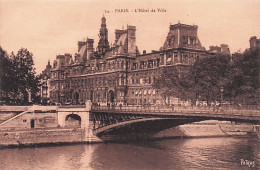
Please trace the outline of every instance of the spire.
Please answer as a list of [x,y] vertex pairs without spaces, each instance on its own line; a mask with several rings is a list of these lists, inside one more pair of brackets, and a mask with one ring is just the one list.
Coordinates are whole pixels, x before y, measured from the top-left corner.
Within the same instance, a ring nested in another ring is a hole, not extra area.
[[103,16],[101,20],[101,27],[99,33],[98,51],[99,53],[103,53],[107,51],[109,48],[108,35],[108,31],[106,27],[106,18]]
[[106,27],[106,17],[105,19],[104,14],[101,20],[101,27]]

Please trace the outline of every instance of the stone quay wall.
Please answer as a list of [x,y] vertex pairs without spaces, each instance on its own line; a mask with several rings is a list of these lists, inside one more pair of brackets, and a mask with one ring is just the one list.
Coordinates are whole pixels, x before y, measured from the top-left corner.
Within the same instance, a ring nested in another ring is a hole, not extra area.
[[79,143],[86,143],[101,142],[101,140],[95,136],[87,133],[89,132],[84,129],[79,128],[71,129],[65,129],[58,128],[54,129],[38,129],[22,131],[8,131],[0,132],[0,146],[4,147],[17,146],[24,146],[37,145],[58,144]]
[[[21,146],[45,144],[75,143],[81,143],[102,142],[99,138],[93,135],[92,129],[93,125],[90,122],[89,116],[90,112],[91,104],[90,102],[86,102],[86,106],[77,108],[71,107],[43,106],[12,107],[6,106],[0,107],[0,118],[3,122],[0,122],[0,146]],[[72,116],[70,115],[80,117],[78,121],[81,125],[78,127],[71,127],[69,122],[68,116]]]

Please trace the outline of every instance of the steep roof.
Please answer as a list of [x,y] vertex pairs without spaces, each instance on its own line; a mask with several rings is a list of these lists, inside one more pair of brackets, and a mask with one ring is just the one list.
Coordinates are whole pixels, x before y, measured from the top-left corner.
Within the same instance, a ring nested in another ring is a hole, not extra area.
[[126,53],[124,51],[124,50],[121,44],[118,49],[117,53],[121,55]]
[[206,49],[202,46],[197,34],[198,26],[196,25],[189,25],[178,23],[179,24],[170,25],[170,29],[168,33],[167,37],[165,41],[162,49],[175,48],[185,48],[189,49],[200,50],[205,51]]
[[84,61],[82,60],[86,57],[87,53],[87,45],[86,44],[84,45],[80,48],[79,53],[80,58],[79,61],[82,62]]
[[118,46],[122,45],[125,46],[126,44],[127,34],[125,33],[123,34],[122,34],[118,40],[116,45]]

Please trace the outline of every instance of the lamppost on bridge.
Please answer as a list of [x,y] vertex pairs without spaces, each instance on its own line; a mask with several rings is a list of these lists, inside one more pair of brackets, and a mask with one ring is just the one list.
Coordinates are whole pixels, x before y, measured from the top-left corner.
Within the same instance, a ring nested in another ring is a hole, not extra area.
[[220,98],[221,96],[220,101],[220,106],[222,106],[223,97],[223,93],[224,89],[222,85],[220,89],[220,96],[221,94]]

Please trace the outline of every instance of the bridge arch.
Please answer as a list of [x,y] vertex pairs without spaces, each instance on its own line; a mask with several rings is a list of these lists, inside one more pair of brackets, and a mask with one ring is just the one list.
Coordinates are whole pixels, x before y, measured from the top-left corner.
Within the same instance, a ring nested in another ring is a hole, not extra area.
[[93,130],[94,134],[98,136],[98,137],[102,137],[104,135],[120,135],[129,134],[134,132],[143,133],[154,133],[180,125],[204,120],[205,119],[197,118],[170,118],[164,117],[166,118],[158,117],[142,117],[144,118],[137,117],[136,119],[132,119],[125,121],[121,121],[100,127]]
[[61,127],[65,127],[82,128],[86,128],[88,126],[89,122],[89,112],[75,111],[58,111],[58,125]]
[[81,127],[81,117],[77,114],[70,113],[72,114],[68,114],[65,118],[65,127],[76,127],[74,128],[78,127]]

